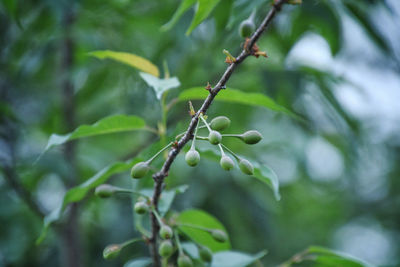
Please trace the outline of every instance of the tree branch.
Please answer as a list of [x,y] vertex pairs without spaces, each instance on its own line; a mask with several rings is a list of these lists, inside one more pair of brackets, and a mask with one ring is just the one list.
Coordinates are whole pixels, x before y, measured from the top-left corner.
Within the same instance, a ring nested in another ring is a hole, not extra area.
[[[288,0],[276,0],[272,7],[263,21],[248,41],[247,45],[236,59],[237,60],[229,65],[217,84],[210,91],[210,93],[203,103],[201,107],[194,116],[193,116],[186,132],[178,142],[176,146],[172,148],[160,171],[153,175],[154,183],[154,190],[152,199],[152,203],[157,210],[159,200],[162,192],[164,179],[168,176],[169,170],[176,157],[182,149],[191,138],[198,121],[200,114],[205,114],[209,107],[220,90],[226,88],[226,84],[236,67],[242,63],[246,58],[252,54],[253,45],[255,44],[282,6]],[[151,218],[152,236],[150,240],[150,250],[153,260],[153,266],[158,267],[160,266],[160,260],[157,251],[157,238],[159,227],[156,217],[151,213]]]

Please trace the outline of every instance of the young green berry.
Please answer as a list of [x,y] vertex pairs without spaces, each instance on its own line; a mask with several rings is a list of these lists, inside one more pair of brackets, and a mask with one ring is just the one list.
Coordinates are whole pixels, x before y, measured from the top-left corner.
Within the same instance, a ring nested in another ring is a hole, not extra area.
[[193,167],[197,165],[200,160],[200,155],[195,149],[191,149],[186,153],[185,157],[185,161],[186,161],[188,165]]
[[193,265],[192,260],[187,255],[183,254],[181,254],[178,258],[178,267],[192,267]]
[[199,250],[200,258],[205,262],[211,262],[212,260],[212,251],[207,247],[201,246]]
[[248,160],[244,159],[240,159],[239,163],[239,167],[242,172],[248,175],[253,175],[254,171],[254,167],[253,166]]
[[95,195],[102,198],[107,198],[113,195],[115,191],[115,188],[112,186],[107,184],[103,184],[97,187],[96,187],[95,191]]
[[150,168],[148,163],[146,162],[139,162],[133,166],[131,170],[131,174],[132,178],[141,178],[145,176],[149,170]]
[[112,245],[108,245],[103,251],[103,258],[106,259],[112,259],[118,256],[122,248],[121,245],[117,244],[110,244]]
[[258,131],[254,130],[251,130],[246,132],[241,135],[240,134],[240,139],[246,143],[247,144],[255,144],[259,142],[262,138],[262,136]]
[[172,227],[170,227],[166,225],[162,225],[159,232],[160,236],[164,239],[169,239],[173,236],[173,232],[171,228]]
[[234,167],[234,163],[232,159],[228,156],[227,155],[223,155],[221,158],[220,163],[221,167],[225,170],[229,171],[230,170]]
[[239,27],[239,35],[243,38],[250,37],[252,33],[253,33],[255,29],[255,25],[253,21],[248,19],[243,21],[242,22]]
[[173,246],[170,240],[166,240],[162,241],[159,247],[159,253],[163,258],[168,257],[172,255],[173,251]]
[[218,241],[216,242],[222,242],[220,243],[226,242],[228,238],[225,232],[221,230],[215,229],[216,230],[212,230],[211,234],[214,240]]
[[144,214],[148,212],[149,208],[149,206],[144,202],[140,201],[136,203],[135,203],[134,207],[134,211],[138,214]]
[[220,143],[222,139],[222,137],[220,133],[217,131],[213,130],[211,131],[210,132],[208,138],[210,143],[214,145],[216,145]]
[[229,118],[225,116],[217,116],[219,117],[215,117],[210,123],[211,130],[212,129],[217,131],[221,131],[229,127],[231,122]]

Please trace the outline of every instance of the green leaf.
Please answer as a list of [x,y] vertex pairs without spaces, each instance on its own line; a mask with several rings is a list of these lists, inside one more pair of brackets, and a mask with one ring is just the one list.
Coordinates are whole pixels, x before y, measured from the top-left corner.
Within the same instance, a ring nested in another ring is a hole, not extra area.
[[144,120],[139,117],[135,116],[121,115],[114,115],[102,119],[92,125],[82,125],[69,134],[63,135],[52,134],[49,140],[43,153],[49,149],[53,146],[62,144],[68,141],[80,138],[111,133],[129,131],[141,129],[145,129],[145,124]]
[[137,55],[124,52],[119,52],[107,50],[104,50],[100,51],[94,51],[89,53],[89,55],[102,59],[108,58],[123,63],[140,70],[153,75],[154,76],[159,77],[159,69],[152,63],[148,60]]
[[[279,201],[281,197],[279,191],[279,181],[277,176],[275,172],[269,167],[265,164],[262,164],[256,161],[247,159],[252,163],[254,167],[254,175],[252,176],[270,187],[274,194],[275,199]],[[208,148],[201,147],[197,149],[200,151],[202,157],[212,160],[219,163],[221,157],[218,151]]]
[[318,263],[323,264],[323,266],[330,266],[335,267],[333,266],[350,267],[372,267],[373,265],[349,255],[326,248],[317,246],[310,246],[306,251],[304,258],[307,259],[309,258],[305,255],[311,255],[315,256],[314,261]]
[[[190,186],[186,185],[182,185],[172,189],[163,191],[163,192],[159,201],[158,208],[160,215],[163,216],[167,213],[176,195],[176,194],[180,194],[185,192],[188,188]],[[152,197],[153,191],[153,189],[142,189],[140,192],[149,197]]]
[[44,218],[44,226],[41,234],[35,243],[39,244],[43,241],[51,224],[60,219],[64,211],[68,204],[82,200],[87,194],[90,190],[107,181],[109,177],[115,174],[127,171],[136,163],[143,160],[140,158],[136,158],[132,160],[127,162],[117,162],[110,165],[102,169],[89,179],[80,185],[72,188],[65,193],[62,203],[54,210]]
[[131,260],[124,264],[124,267],[144,267],[149,266],[152,262],[152,260],[150,258],[146,257],[142,258],[140,258]]
[[[224,227],[216,218],[209,214],[201,210],[191,209],[192,210],[187,210],[180,213],[176,221],[181,224],[188,224],[207,228],[214,229],[218,229],[226,232]],[[191,239],[196,242],[200,244],[208,247],[214,252],[230,249],[230,244],[229,240],[223,243],[220,243],[214,240],[208,232],[202,230],[189,227],[185,226],[179,226],[179,229]]]
[[254,255],[251,255],[240,252],[232,251],[223,251],[216,253],[213,255],[213,259],[211,265],[211,267],[244,267],[249,265],[253,263],[263,257],[268,253],[265,251],[260,252]]
[[196,0],[182,0],[182,1],[178,8],[175,12],[173,16],[170,21],[163,25],[161,28],[162,31],[167,31],[171,29],[177,22],[184,13],[187,10],[193,5],[195,4]]
[[140,72],[140,75],[147,84],[153,88],[156,94],[158,100],[159,99],[160,100],[163,94],[167,91],[173,88],[179,87],[181,85],[180,84],[179,80],[175,77],[165,79],[161,79],[149,74]]
[[[274,111],[281,112],[291,116],[292,117],[300,120],[304,120],[302,118],[290,111],[284,107],[277,104],[274,100],[263,94],[257,93],[248,93],[236,89],[228,88],[219,92],[215,99],[217,101],[221,101],[225,102],[242,104],[246,105],[264,107]],[[200,100],[204,99],[208,96],[209,92],[202,87],[196,87],[182,91],[178,97],[179,102],[180,101],[195,100],[200,99]]]
[[186,33],[186,35],[190,35],[190,34],[201,22],[207,18],[219,2],[221,0],[198,0],[198,5],[193,19],[190,26]]
[[261,164],[261,163],[249,160],[253,165],[254,167],[254,173],[253,177],[257,178],[257,179],[266,184],[272,189],[275,197],[275,199],[279,201],[281,197],[279,191],[279,181],[277,176],[275,172],[269,167],[265,164]]

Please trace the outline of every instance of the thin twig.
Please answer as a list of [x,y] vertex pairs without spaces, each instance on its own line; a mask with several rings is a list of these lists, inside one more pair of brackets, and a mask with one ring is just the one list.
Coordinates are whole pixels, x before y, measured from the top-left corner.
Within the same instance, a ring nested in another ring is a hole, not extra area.
[[[205,114],[209,107],[220,90],[226,88],[226,84],[236,67],[242,63],[247,57],[251,55],[253,46],[270,23],[276,14],[287,0],[277,0],[272,7],[263,21],[248,41],[246,49],[243,49],[239,56],[235,59],[237,60],[229,65],[217,84],[210,91],[210,93],[203,103],[201,107],[193,117],[186,132],[178,142],[177,145],[172,148],[160,171],[153,175],[154,182],[154,190],[152,200],[153,206],[157,209],[159,200],[162,192],[164,179],[168,176],[168,173],[171,166],[176,157],[181,150],[191,138],[197,124],[200,115]],[[153,263],[154,267],[160,267],[160,260],[157,251],[157,235],[159,230],[159,226],[156,218],[152,213],[151,218],[152,236],[150,240],[150,251],[152,255]]]

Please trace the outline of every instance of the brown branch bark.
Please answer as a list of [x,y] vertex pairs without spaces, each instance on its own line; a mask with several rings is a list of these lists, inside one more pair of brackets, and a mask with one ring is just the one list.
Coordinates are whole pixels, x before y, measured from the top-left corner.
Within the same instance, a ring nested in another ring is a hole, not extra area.
[[[200,114],[205,114],[209,107],[220,90],[226,88],[226,84],[236,67],[242,63],[246,58],[252,54],[253,45],[255,44],[282,6],[287,0],[276,0],[272,7],[265,18],[256,30],[247,43],[247,49],[245,48],[236,59],[236,61],[229,65],[217,84],[210,90],[210,93],[203,103],[201,107],[192,118],[187,130],[183,137],[179,140],[177,145],[170,150],[169,154],[160,171],[153,175],[154,182],[154,190],[152,199],[152,203],[157,210],[159,200],[163,189],[163,181],[168,175],[169,170],[176,157],[181,150],[191,138],[198,121]],[[159,226],[156,217],[151,213],[151,218],[152,236],[150,240],[150,252],[152,256],[154,267],[160,267],[160,259],[157,250],[157,238],[159,230]]]
[[[73,5],[69,5],[64,8],[63,20],[62,23],[64,37],[61,42],[61,78],[62,76],[61,89],[64,125],[65,125],[66,131],[72,131],[75,126],[76,115],[75,108],[75,104],[74,87],[71,79],[71,75],[74,63],[74,44],[71,32],[75,19],[74,9]],[[67,267],[78,267],[83,266],[82,261],[81,244],[78,219],[79,219],[79,215],[78,211],[79,205],[75,203],[72,205],[65,224],[63,224],[61,234],[62,238],[63,258],[63,264]],[[67,186],[71,187],[76,185],[77,179],[76,154],[76,142],[67,142],[64,147],[64,157],[68,165],[69,173],[66,182]]]

